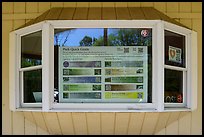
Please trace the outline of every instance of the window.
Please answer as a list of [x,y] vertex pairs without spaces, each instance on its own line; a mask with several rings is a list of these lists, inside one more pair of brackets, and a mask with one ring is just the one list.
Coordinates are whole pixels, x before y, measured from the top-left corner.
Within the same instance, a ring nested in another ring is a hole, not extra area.
[[55,55],[55,88],[54,99],[56,103],[79,102],[95,102],[99,103],[103,102],[108,103],[119,102],[124,102],[128,103],[132,102],[137,103],[151,103],[152,101],[151,77],[152,73],[152,28],[75,28],[73,29],[55,29],[54,41]]
[[184,35],[182,35],[166,30],[164,31],[165,39],[165,80],[164,101],[166,104],[166,106],[172,106],[172,107],[179,106],[186,106],[186,87],[187,76],[186,53],[186,39]]
[[42,31],[38,31],[36,32],[24,35],[20,37],[21,41],[21,59],[19,75],[20,75],[20,82],[21,106],[40,106],[40,105],[42,102],[42,55]]
[[188,110],[196,108],[196,89],[196,77],[192,74],[197,72],[196,67],[193,63],[196,59],[196,33],[187,29],[164,21],[152,20],[144,20],[118,21],[97,20],[84,21],[80,20],[60,21],[49,21],[43,22],[12,32],[10,36],[10,102],[12,110],[22,110],[27,109],[45,111],[172,111]]

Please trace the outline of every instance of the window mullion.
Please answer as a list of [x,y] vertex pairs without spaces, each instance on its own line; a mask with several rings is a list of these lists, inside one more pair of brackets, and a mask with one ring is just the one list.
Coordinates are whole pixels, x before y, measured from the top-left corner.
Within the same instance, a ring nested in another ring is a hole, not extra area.
[[163,111],[164,109],[164,75],[164,23],[162,21],[158,23],[156,27],[156,34],[153,34],[153,41],[155,38],[156,42],[153,47],[153,61],[155,61],[151,64],[153,64],[153,80],[152,78],[153,86],[153,93],[155,94],[156,98],[156,102],[158,111]]
[[51,71],[54,70],[52,66],[54,65],[53,62],[49,62],[53,59],[51,59],[53,56],[51,52],[52,52],[51,48],[53,43],[51,42],[54,40],[52,40],[50,24],[49,23],[45,23],[43,24],[42,37],[42,107],[43,111],[47,111],[51,109],[51,103],[54,98],[50,97],[53,96],[52,93],[54,94],[54,84],[51,84],[52,79],[55,79],[51,76],[55,73]]

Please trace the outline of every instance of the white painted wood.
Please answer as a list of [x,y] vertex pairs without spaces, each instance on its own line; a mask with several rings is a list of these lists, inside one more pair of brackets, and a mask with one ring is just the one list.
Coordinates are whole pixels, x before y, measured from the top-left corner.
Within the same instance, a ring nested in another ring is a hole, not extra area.
[[192,35],[191,48],[191,58],[190,56],[191,60],[191,69],[190,73],[191,71],[190,77],[191,75],[191,80],[188,84],[190,84],[190,82],[191,82],[191,86],[189,93],[190,91],[190,95],[189,98],[191,98],[190,106],[192,110],[196,110],[197,108],[197,104],[198,100],[197,97],[198,93],[196,92],[198,92],[197,83],[198,66],[197,55],[198,57],[197,52],[197,32],[193,31],[192,32],[191,37]]
[[164,63],[164,24],[161,20],[156,26],[155,30],[153,30],[153,35],[152,33],[153,38],[152,53],[153,60],[152,64],[153,68],[152,75],[152,82],[153,92],[152,90],[153,98],[153,103],[156,103],[158,111],[163,111],[164,109],[164,89],[164,67],[163,69]]
[[15,33],[21,36],[22,36],[32,33],[42,30],[42,27],[45,21],[44,22],[40,22],[26,27],[16,30],[15,29]]
[[34,66],[23,68],[19,68],[19,71],[28,71],[40,69],[42,68],[42,65],[37,65],[39,66]]
[[16,50],[17,52],[16,45],[16,34],[15,32],[11,32],[9,36],[10,40],[9,38],[9,100],[10,108],[12,111],[16,111],[15,110],[17,106],[17,94],[16,96],[18,89],[17,91],[16,79],[17,81],[16,76],[17,78],[16,73],[16,68],[17,70],[16,63],[16,55],[17,57]]
[[177,66],[164,65],[164,69],[165,68],[173,70],[183,71],[187,71],[187,68],[175,67]]
[[[43,111],[47,111],[51,109],[51,102],[54,102],[54,97],[52,99],[52,96],[54,96],[54,80],[53,75],[54,75],[54,71],[52,71],[54,68],[55,67],[51,68],[54,64],[52,59],[55,56],[51,55],[55,53],[54,52],[51,54],[51,48],[54,43],[50,43],[52,42],[51,33],[52,31],[53,33],[53,29],[50,28],[50,24],[49,23],[45,23],[43,24],[42,41],[42,67],[43,65],[42,72],[42,107]],[[51,63],[52,60],[53,62]]]
[[112,28],[110,27],[119,28],[138,28],[150,28],[154,26],[155,24],[159,22],[159,20],[55,20],[53,21],[49,20],[48,23],[52,23],[50,24],[53,25],[54,28]]

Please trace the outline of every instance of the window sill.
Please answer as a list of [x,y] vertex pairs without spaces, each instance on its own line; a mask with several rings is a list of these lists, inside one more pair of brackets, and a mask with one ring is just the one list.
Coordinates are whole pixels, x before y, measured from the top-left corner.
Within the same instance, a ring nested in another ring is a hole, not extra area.
[[128,112],[126,113],[131,112],[170,112],[187,111],[192,111],[191,109],[187,108],[166,108],[162,111],[159,111],[155,109],[76,109],[78,108],[74,109],[60,108],[56,108],[46,111],[42,110],[42,108],[19,108],[14,111],[22,111],[29,112],[27,111],[36,112]]

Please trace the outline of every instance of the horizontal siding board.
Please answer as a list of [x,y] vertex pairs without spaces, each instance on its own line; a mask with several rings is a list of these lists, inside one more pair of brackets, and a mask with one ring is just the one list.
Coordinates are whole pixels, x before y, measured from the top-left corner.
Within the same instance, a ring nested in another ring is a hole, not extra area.
[[120,8],[116,8],[117,21],[118,20],[130,20],[131,19],[128,8],[124,8],[118,7]]
[[132,19],[137,20],[141,20],[145,19],[144,13],[142,12],[141,8],[139,8],[129,7],[129,12]]
[[61,20],[72,20],[73,19],[74,11],[75,13],[75,8],[63,8],[61,13],[58,19]]
[[89,8],[88,15],[88,20],[101,20],[102,16],[102,8],[98,8],[94,7],[95,8]]
[[77,7],[73,17],[73,20],[86,20],[87,18],[88,12],[88,8],[78,7]]
[[107,7],[103,8],[102,9],[102,20],[116,20],[116,17],[115,8]]

